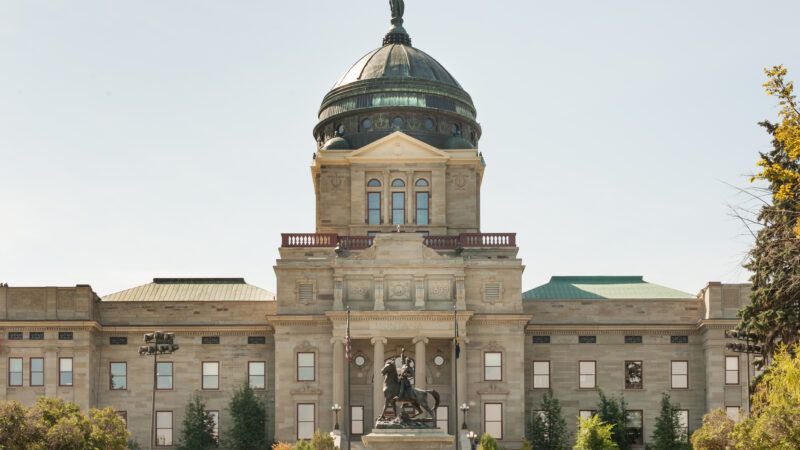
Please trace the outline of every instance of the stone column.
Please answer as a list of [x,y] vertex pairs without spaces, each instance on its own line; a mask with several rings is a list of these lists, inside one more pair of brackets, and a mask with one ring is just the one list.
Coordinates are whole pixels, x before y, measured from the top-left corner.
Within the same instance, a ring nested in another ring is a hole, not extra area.
[[415,387],[421,389],[426,389],[427,385],[426,380],[426,375],[427,371],[426,366],[427,359],[426,354],[426,345],[429,341],[427,337],[419,336],[413,339],[413,343],[415,344]]
[[387,339],[383,337],[372,337],[371,341],[374,350],[373,359],[373,415],[375,420],[382,415],[383,405],[384,407],[383,386],[383,376],[381,372],[385,358],[384,351],[384,346],[387,342]]
[[344,378],[344,343],[342,338],[336,337],[331,340],[333,347],[333,371],[332,375],[333,389],[333,402],[343,406],[344,403],[344,391],[345,387]]

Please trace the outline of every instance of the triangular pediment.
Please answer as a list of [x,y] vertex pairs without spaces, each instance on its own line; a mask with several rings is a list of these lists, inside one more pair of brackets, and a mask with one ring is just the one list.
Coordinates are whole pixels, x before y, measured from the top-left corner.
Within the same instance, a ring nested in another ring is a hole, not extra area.
[[424,142],[398,131],[369,144],[354,152],[347,159],[352,163],[394,160],[439,161],[443,162],[450,159],[450,155]]

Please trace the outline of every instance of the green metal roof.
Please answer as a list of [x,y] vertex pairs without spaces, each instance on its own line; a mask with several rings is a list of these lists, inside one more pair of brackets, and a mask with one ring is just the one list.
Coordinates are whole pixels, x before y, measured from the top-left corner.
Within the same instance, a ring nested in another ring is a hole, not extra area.
[[553,276],[548,283],[523,293],[523,300],[536,300],[547,299],[570,300],[612,299],[689,299],[697,297],[688,293],[644,281],[643,276]]

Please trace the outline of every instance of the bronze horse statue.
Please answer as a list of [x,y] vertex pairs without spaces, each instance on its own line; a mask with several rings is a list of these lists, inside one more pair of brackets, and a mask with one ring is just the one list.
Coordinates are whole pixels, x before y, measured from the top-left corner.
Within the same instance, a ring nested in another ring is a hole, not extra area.
[[[427,390],[415,388],[405,391],[403,398],[399,398],[400,388],[400,383],[396,366],[394,360],[388,360],[381,372],[384,376],[384,382],[383,391],[385,399],[384,407],[380,415],[379,420],[386,419],[385,414],[387,408],[391,405],[393,409],[396,420],[400,418],[396,402],[398,401],[411,404],[417,412],[417,413],[411,417],[416,417],[424,411],[428,413],[431,419],[435,418],[434,411],[440,404],[440,396],[436,390]],[[434,403],[433,409],[428,405],[427,394],[433,395]]]

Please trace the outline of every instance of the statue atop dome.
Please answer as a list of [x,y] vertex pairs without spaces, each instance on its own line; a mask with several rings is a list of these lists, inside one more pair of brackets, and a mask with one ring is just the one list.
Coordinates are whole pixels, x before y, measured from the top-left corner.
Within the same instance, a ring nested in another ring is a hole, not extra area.
[[397,22],[401,23],[403,22],[404,8],[404,0],[390,0],[390,4],[392,16],[392,23],[397,25]]

